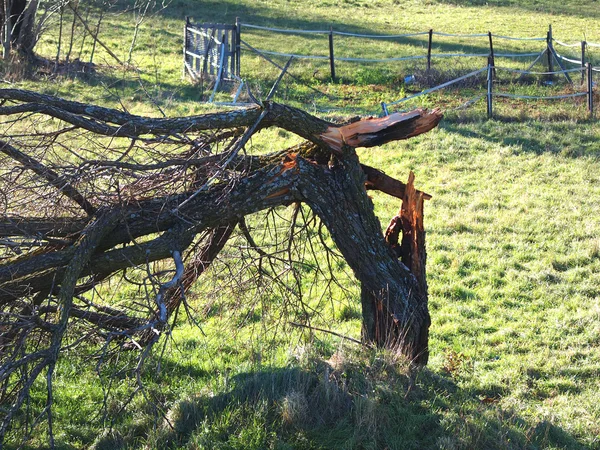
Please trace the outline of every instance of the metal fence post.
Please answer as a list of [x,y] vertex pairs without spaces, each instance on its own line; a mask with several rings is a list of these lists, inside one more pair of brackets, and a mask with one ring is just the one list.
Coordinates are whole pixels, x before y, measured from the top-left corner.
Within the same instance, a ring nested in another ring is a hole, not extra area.
[[[553,26],[549,25],[549,29],[547,33],[547,65],[548,63],[547,72],[554,72],[553,61],[553,49],[552,38],[553,40],[552,33],[552,27]],[[547,77],[547,81],[553,81],[553,74],[551,73]]]
[[335,69],[334,52],[334,51],[333,29],[331,25],[330,29],[329,38],[329,49],[330,63],[331,77],[334,82],[336,79]]
[[591,63],[586,63],[587,69],[588,92],[588,109],[590,114],[593,118],[594,113],[593,96],[593,68]]
[[494,78],[496,77],[495,68],[495,58],[493,44],[493,40],[491,31],[489,31],[488,34],[489,41],[490,47],[490,51],[488,63],[492,65]]
[[389,116],[389,112],[387,108],[387,106],[385,102],[381,102],[381,105],[384,117],[385,116]]
[[240,17],[236,17],[235,28],[236,26],[235,36],[236,34],[235,43],[235,51],[236,53],[235,58],[236,64],[235,75],[240,76],[241,51],[241,24],[239,18]]
[[581,85],[583,86],[585,79],[585,57],[586,45],[586,41],[582,41],[581,44],[581,69],[582,67],[581,76]]
[[432,43],[433,29],[430,29],[428,35],[428,43],[427,62],[427,72],[429,72],[431,68],[431,61]]
[[490,120],[493,116],[492,96],[493,74],[493,67],[489,60],[488,62],[487,85],[487,116]]

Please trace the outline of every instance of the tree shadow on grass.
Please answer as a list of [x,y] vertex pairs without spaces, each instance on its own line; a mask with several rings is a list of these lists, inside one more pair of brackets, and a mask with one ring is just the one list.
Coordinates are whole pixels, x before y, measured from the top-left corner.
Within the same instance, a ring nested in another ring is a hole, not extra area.
[[[80,83],[70,84],[64,89],[69,89],[62,92],[63,86],[59,84],[40,85],[40,92],[45,94],[63,96],[68,97],[74,95],[80,99],[96,104],[103,104],[112,105],[118,109],[123,109],[122,100],[142,102],[146,105],[155,106],[156,112],[161,114],[157,107],[167,107],[170,102],[205,102],[211,92],[212,84],[207,82],[203,85],[186,82],[169,82],[161,81],[157,83],[143,79],[134,72],[125,72],[109,67],[104,67],[91,75],[79,72],[70,72],[64,76]],[[228,87],[228,83],[223,83],[224,87]],[[77,92],[78,88],[81,92]]]
[[569,0],[558,2],[551,1],[527,0],[436,0],[437,3],[454,5],[464,7],[504,7],[517,8],[530,13],[544,13],[556,15],[562,15],[592,19],[600,17],[600,10],[594,0],[587,2]]
[[[203,392],[178,402],[167,414],[167,420],[151,445],[156,448],[212,448],[245,449],[279,448],[284,449],[336,449],[340,448],[405,449],[439,448],[450,449],[522,449],[555,448],[583,449],[587,448],[568,433],[550,421],[530,422],[511,410],[499,406],[499,399],[506,394],[506,388],[499,385],[488,386],[484,389],[465,389],[458,386],[451,375],[442,375],[425,369],[412,376],[403,368],[376,357],[369,363],[351,362],[338,367],[322,361],[316,362],[310,367],[271,368],[241,373],[225,380],[225,386],[220,393]],[[123,439],[108,435],[104,441],[97,441],[96,448],[122,448],[130,446]]]
[[[562,118],[538,120],[526,120],[508,117],[499,117],[490,122],[483,121],[479,118],[473,120],[469,126],[461,126],[464,122],[460,123],[449,121],[441,122],[440,127],[450,133],[455,133],[466,138],[474,138],[497,144],[511,147],[514,154],[526,153],[543,154],[547,153],[554,154],[569,158],[588,157],[600,157],[600,148],[598,141],[600,130],[596,122],[582,122],[575,125],[571,122]],[[496,125],[501,122],[501,126]]]

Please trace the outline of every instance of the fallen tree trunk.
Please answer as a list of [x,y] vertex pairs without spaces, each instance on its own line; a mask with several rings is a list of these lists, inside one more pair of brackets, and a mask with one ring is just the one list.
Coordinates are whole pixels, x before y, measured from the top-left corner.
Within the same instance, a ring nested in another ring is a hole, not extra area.
[[[362,287],[363,341],[395,349],[417,364],[427,364],[428,315],[422,202],[431,196],[414,189],[412,174],[408,185],[360,162],[354,147],[371,147],[421,134],[435,127],[442,117],[439,111],[418,111],[344,124],[326,122],[297,109],[271,102],[243,110],[171,119],[149,118],[27,91],[0,89],[0,115],[13,124],[0,138],[0,208],[0,390],[0,401],[11,405],[0,422],[0,444],[26,398],[33,383],[45,368],[52,374],[71,328],[77,326],[113,345],[142,349],[142,360],[185,300],[186,292],[218,256],[238,223],[251,248],[262,258],[280,258],[257,245],[243,219],[257,212],[280,206],[304,203],[319,217]],[[247,144],[252,135],[267,127],[281,127],[307,140],[302,144],[267,155],[251,155]],[[143,302],[120,303],[98,302],[91,293],[109,289],[104,285],[117,275],[125,282],[152,287]],[[365,189],[377,189],[402,200],[402,208],[384,236]],[[52,413],[51,381],[49,377],[47,415]]]

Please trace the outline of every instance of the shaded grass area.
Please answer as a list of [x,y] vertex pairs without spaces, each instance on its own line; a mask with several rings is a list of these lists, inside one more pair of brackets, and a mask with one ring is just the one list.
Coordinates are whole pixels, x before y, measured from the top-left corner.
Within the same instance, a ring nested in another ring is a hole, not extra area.
[[[183,328],[178,332],[179,358],[163,360],[165,376],[156,376],[148,383],[146,395],[155,401],[162,400],[164,408],[156,412],[149,403],[138,400],[127,413],[121,412],[117,398],[110,403],[106,430],[99,434],[79,417],[84,410],[94,413],[87,403],[100,400],[90,387],[76,399],[67,402],[66,386],[61,383],[59,419],[70,410],[79,412],[63,423],[58,434],[58,448],[85,448],[92,439],[94,449],[145,448],[306,449],[358,448],[491,448],[589,448],[552,420],[532,416],[517,405],[505,404],[505,398],[511,395],[513,388],[506,385],[506,379],[465,382],[475,378],[469,359],[456,352],[446,352],[444,368],[439,372],[428,369],[410,375],[407,364],[386,353],[356,348],[317,339],[314,345],[299,344],[281,356],[279,364],[264,364],[251,357],[252,352],[221,345],[214,362],[198,361],[197,351],[207,348],[190,330]],[[519,376],[526,385],[541,385],[546,373],[531,369]],[[554,382],[552,388],[565,391],[573,388]],[[74,386],[69,383],[69,397],[73,397]]]
[[[490,391],[463,391],[451,380],[426,372],[421,373],[408,389],[409,379],[396,375],[397,365],[388,366],[383,355],[359,366],[344,368],[344,380],[338,380],[341,372],[331,371],[326,364],[319,370],[284,369],[258,371],[236,375],[228,383],[232,386],[227,392],[211,396],[206,394],[177,402],[167,416],[173,426],[158,432],[152,445],[157,448],[307,448],[454,448],[458,445],[467,448],[504,448],[511,443],[516,446],[530,445],[582,447],[567,433],[549,423],[542,422],[532,425],[512,411],[494,407],[484,407],[481,399]],[[458,420],[454,422],[432,411],[448,412],[449,406],[443,396],[464,397],[473,413],[482,413],[486,419],[472,424]],[[124,440],[121,436],[108,436],[97,441],[96,448],[113,448]],[[454,435],[444,435],[443,425],[453,427]],[[377,376],[363,374],[377,370]]]
[[[383,352],[360,350],[327,335],[297,331],[285,322],[303,312],[283,308],[284,296],[253,303],[234,292],[212,297],[202,285],[191,295],[204,331],[184,323],[176,327],[163,358],[155,355],[144,374],[147,388],[124,410],[124,403],[136,386],[131,373],[109,363],[97,374],[83,355],[66,354],[57,373],[55,426],[59,448],[307,448],[579,449],[600,447],[600,352],[600,125],[586,116],[583,103],[497,101],[496,120],[486,121],[484,102],[465,110],[454,109],[477,93],[471,88],[423,97],[407,106],[447,107],[446,119],[436,131],[409,141],[360,152],[363,161],[403,180],[412,169],[417,175],[417,187],[433,195],[424,212],[428,238],[428,271],[431,317],[431,362],[427,368],[411,376],[407,364]],[[351,32],[405,32],[433,28],[450,32],[492,32],[519,36],[542,35],[552,21],[556,38],[600,40],[594,21],[600,13],[595,2],[432,1],[260,2],[191,2],[180,0],[144,24],[134,59],[140,71],[119,69],[98,49],[98,75],[51,78],[21,83],[25,88],[154,115],[183,115],[201,113],[212,107],[200,103],[207,89],[181,80],[181,26],[185,14],[211,21],[231,22],[238,16],[251,23],[296,28],[328,28],[331,23]],[[326,64],[295,63],[291,70],[307,84],[340,100],[329,116],[343,117],[349,111],[372,113],[381,101],[400,98],[418,87],[403,85],[403,74],[415,72],[415,67],[341,66],[342,82],[328,81]],[[347,292],[335,289],[324,302],[316,289],[308,300],[319,307],[309,318],[313,324],[356,337],[360,336],[360,304],[356,284],[350,275],[340,275]],[[298,83],[285,80],[277,99],[315,111],[334,103]],[[242,64],[255,92],[265,94],[279,71],[245,53]],[[110,47],[126,53],[131,28],[126,15],[108,20],[102,35]],[[260,152],[281,149],[293,140],[286,131],[264,131],[251,143]],[[383,225],[396,213],[399,203],[375,192],[372,197]],[[322,51],[320,40],[288,40],[299,51]],[[484,50],[485,45],[441,44],[440,50]],[[47,437],[39,426],[28,448],[45,447]],[[390,44],[369,43],[369,52],[394,53]],[[41,384],[32,402],[43,405],[46,398]],[[532,95],[546,88],[533,83],[525,88]],[[253,34],[274,46],[279,38]],[[50,56],[53,42],[49,39],[41,46]],[[16,446],[21,436],[13,436],[8,448]],[[113,394],[105,399],[104,390],[111,386]]]

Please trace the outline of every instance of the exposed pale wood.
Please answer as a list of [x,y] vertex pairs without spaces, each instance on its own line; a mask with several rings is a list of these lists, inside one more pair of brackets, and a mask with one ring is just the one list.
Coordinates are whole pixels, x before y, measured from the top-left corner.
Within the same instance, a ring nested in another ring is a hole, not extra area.
[[343,145],[354,147],[370,147],[379,146],[392,141],[406,139],[426,132],[436,127],[444,115],[437,109],[430,111],[419,109],[408,113],[397,113],[381,118],[364,119],[350,124],[337,127],[329,127],[326,132],[322,134],[322,139],[333,149],[340,151]]

